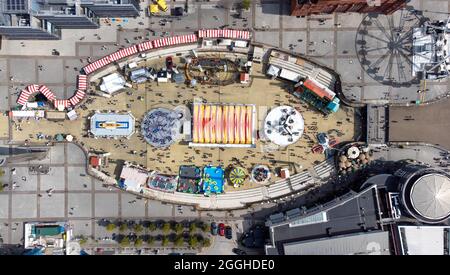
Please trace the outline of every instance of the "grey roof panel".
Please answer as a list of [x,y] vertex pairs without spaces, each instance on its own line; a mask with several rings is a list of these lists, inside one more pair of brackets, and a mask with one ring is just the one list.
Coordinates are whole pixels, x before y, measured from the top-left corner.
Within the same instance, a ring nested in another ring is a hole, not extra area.
[[[343,199],[339,200],[327,207],[307,215],[302,215],[298,217],[282,223],[279,222],[279,215],[276,215],[277,224],[272,226],[273,232],[273,240],[275,245],[278,249],[280,254],[283,254],[283,248],[285,243],[289,243],[314,239],[330,237],[347,234],[362,232],[366,230],[378,230],[379,226],[378,222],[379,218],[378,211],[378,205],[376,197],[376,188],[369,188],[359,193],[353,193],[351,197],[345,196],[347,200],[343,202]],[[309,216],[318,214],[325,211],[328,219],[324,222],[309,224],[305,224],[301,226],[290,226],[289,223],[293,223],[298,219],[303,219]],[[273,221],[273,215],[268,219]]]
[[389,236],[387,231],[377,231],[375,232],[353,234],[330,238],[318,239],[284,244],[284,249],[285,255],[355,255],[359,254],[364,255],[364,254],[373,255],[390,255],[389,242]]

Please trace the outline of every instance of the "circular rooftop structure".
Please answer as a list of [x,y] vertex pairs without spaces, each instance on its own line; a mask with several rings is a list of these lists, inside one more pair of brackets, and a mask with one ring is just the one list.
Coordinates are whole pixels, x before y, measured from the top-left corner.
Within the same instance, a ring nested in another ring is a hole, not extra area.
[[415,211],[422,216],[431,220],[440,220],[445,219],[450,216],[450,179],[444,175],[436,173],[426,174],[417,179],[412,185],[410,192],[410,201]]
[[304,120],[302,115],[295,108],[288,106],[280,106],[271,110],[265,119],[264,126],[264,132],[266,137],[272,142],[280,146],[286,146],[294,143],[298,141],[303,134],[304,126]]
[[182,123],[183,117],[182,113],[163,108],[158,108],[149,111],[144,117],[141,124],[141,132],[146,141],[153,146],[158,148],[167,147],[176,142],[180,135],[180,131]]

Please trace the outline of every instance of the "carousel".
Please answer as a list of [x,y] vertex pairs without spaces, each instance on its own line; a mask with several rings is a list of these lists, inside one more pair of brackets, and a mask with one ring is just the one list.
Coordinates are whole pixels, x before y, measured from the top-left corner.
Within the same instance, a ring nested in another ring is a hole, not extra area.
[[244,182],[247,176],[247,174],[243,167],[236,167],[231,170],[229,175],[229,179],[234,188],[240,187]]
[[251,172],[251,180],[256,183],[263,184],[264,184],[268,182],[271,176],[271,173],[268,167],[264,165],[258,165],[254,167]]
[[295,108],[288,106],[280,106],[271,110],[265,119],[264,126],[264,133],[267,138],[273,143],[280,146],[287,146],[294,143],[298,141],[302,135],[304,130],[304,121],[302,116]]
[[150,111],[145,115],[142,121],[141,126],[141,132],[145,140],[150,144],[155,147],[160,148],[167,147],[171,145],[181,138],[181,134],[180,133],[183,120],[183,115],[182,113],[163,108],[158,108]]

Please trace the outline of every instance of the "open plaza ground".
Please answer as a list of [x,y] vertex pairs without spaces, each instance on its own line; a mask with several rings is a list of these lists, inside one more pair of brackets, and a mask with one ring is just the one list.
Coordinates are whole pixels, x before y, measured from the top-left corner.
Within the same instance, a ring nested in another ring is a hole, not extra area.
[[[288,83],[278,80],[272,80],[264,75],[261,64],[255,64],[252,76],[253,80],[250,86],[235,84],[224,86],[199,85],[193,88],[173,83],[154,83],[138,84],[136,88],[118,94],[110,98],[91,96],[92,103],[86,103],[83,109],[77,109],[81,118],[73,121],[54,122],[46,120],[25,120],[14,124],[12,135],[13,140],[18,143],[27,140],[32,143],[47,142],[43,140],[38,140],[36,133],[54,137],[57,133],[74,135],[76,141],[90,151],[111,152],[111,164],[104,170],[113,176],[118,164],[127,161],[170,175],[176,175],[180,165],[192,164],[202,167],[207,165],[242,166],[249,171],[257,164],[267,165],[272,171],[289,165],[285,163],[296,163],[298,172],[309,169],[316,163],[325,159],[324,154],[313,154],[310,149],[317,143],[316,134],[323,131],[342,142],[354,140],[355,134],[355,116],[353,108],[344,107],[336,113],[325,118],[319,113],[287,92]],[[163,149],[156,148],[145,142],[141,137],[139,130],[129,139],[123,138],[118,140],[86,137],[89,127],[89,118],[96,111],[112,111],[123,112],[130,111],[137,120],[137,126],[147,111],[161,107],[172,109],[180,105],[191,107],[192,102],[200,100],[213,103],[228,103],[255,104],[257,111],[257,130],[261,129],[266,115],[273,107],[287,105],[297,108],[301,113],[306,124],[302,138],[294,144],[281,149],[269,141],[257,140],[255,148],[223,148],[191,147],[185,144],[177,143]],[[153,67],[164,67],[164,59],[152,59],[145,65]],[[239,189],[256,187],[259,185],[248,180]],[[225,191],[231,191],[235,189],[227,184]],[[220,57],[220,54],[207,54],[211,57]],[[175,64],[180,60],[174,58]]]

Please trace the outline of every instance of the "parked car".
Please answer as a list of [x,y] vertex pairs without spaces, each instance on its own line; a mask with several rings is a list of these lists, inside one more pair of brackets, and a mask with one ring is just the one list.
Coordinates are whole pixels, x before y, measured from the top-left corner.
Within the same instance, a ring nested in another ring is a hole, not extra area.
[[247,253],[243,250],[237,248],[233,248],[232,251],[234,253],[238,255],[247,255]]
[[229,226],[228,225],[225,229],[225,237],[228,239],[232,239],[232,228]]
[[173,61],[172,56],[168,56],[167,58],[166,56],[166,65],[167,71],[171,71],[173,67]]
[[211,234],[213,235],[217,235],[218,233],[218,227],[216,223],[214,222],[212,222],[211,225]]
[[222,223],[220,223],[219,226],[219,234],[220,236],[224,236],[225,234],[225,225]]
[[329,140],[326,134],[324,133],[318,133],[317,136],[316,135],[318,141],[320,145],[327,145],[329,141]]

